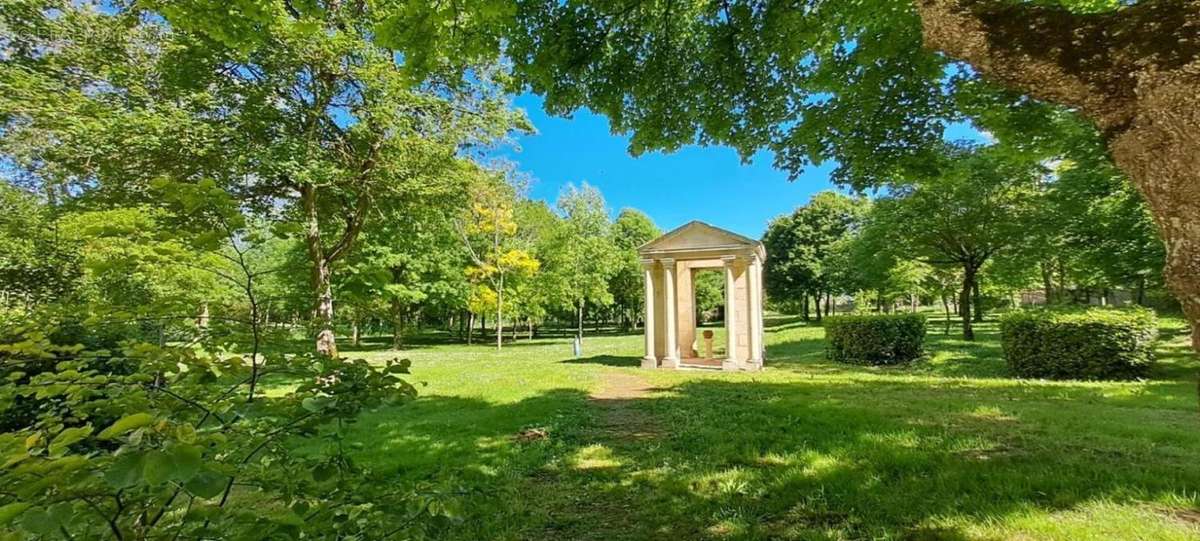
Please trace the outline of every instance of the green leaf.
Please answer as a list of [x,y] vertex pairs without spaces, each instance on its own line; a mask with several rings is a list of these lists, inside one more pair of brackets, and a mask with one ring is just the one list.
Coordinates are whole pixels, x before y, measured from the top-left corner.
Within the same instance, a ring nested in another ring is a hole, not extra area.
[[48,508],[47,513],[55,524],[62,525],[68,525],[74,515],[73,510],[73,505],[69,502],[61,502]]
[[22,529],[38,535],[48,535],[56,531],[59,525],[48,511],[40,509],[31,509],[24,513],[20,524]]
[[208,470],[201,471],[184,484],[188,492],[198,497],[207,499],[216,497],[223,492],[228,481],[228,477]]
[[312,472],[313,480],[319,483],[323,482],[333,477],[337,472],[337,468],[329,464],[321,464],[313,468]]
[[27,452],[21,452],[8,456],[0,467],[0,469],[6,469],[23,461],[31,457],[31,455]]
[[202,450],[199,446],[189,445],[177,445],[169,450],[169,457],[172,464],[171,478],[180,481],[186,481],[192,478],[200,469],[202,465]]
[[143,468],[143,476],[148,484],[153,485],[158,485],[163,483],[171,476],[172,468],[172,460],[165,454],[158,451],[152,451],[145,456]]
[[143,460],[144,456],[140,453],[130,453],[119,456],[109,467],[104,476],[107,483],[114,488],[123,488],[137,484],[142,479]]
[[50,444],[49,451],[51,457],[59,457],[66,453],[70,445],[82,440],[87,437],[92,433],[93,429],[91,425],[87,425],[82,427],[76,427],[68,428],[59,433]]
[[176,434],[177,439],[184,443],[194,443],[196,438],[196,431],[194,426],[190,424],[182,424],[177,427]]
[[101,439],[112,439],[136,429],[150,424],[154,421],[154,417],[147,413],[137,413],[123,417],[101,432],[98,437]]
[[312,412],[318,412],[328,406],[330,399],[322,397],[308,397],[303,400],[301,405],[306,410]]
[[24,502],[14,502],[0,507],[0,526],[7,525],[24,512],[32,505]]

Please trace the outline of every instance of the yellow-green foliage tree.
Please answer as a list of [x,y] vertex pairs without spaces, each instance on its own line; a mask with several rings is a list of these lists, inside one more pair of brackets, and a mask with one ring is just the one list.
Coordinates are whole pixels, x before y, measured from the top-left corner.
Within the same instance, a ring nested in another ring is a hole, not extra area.
[[496,348],[502,348],[503,325],[505,312],[505,292],[516,292],[519,279],[531,276],[539,270],[540,263],[528,250],[518,245],[518,225],[514,215],[518,199],[518,191],[502,174],[484,173],[472,188],[471,201],[466,215],[461,222],[460,229],[472,263],[465,271],[474,284],[469,303],[473,311],[494,310],[496,317]]

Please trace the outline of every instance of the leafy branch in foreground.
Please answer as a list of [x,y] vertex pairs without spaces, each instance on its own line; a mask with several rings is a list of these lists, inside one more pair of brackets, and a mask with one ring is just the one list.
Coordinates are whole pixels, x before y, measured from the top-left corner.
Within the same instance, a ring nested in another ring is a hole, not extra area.
[[[128,341],[112,352],[53,343],[48,330],[27,326],[8,331],[0,348],[4,377],[0,389],[0,408],[8,414],[19,409],[33,410],[31,423],[0,434],[3,474],[0,484],[0,529],[33,537],[49,535],[96,539],[291,537],[314,528],[331,538],[375,538],[399,525],[413,523],[413,508],[450,515],[454,505],[393,484],[364,482],[373,473],[357,466],[349,455],[353,448],[344,444],[343,433],[363,411],[399,403],[415,395],[415,389],[401,377],[408,372],[409,361],[390,361],[381,367],[311,354],[271,357],[256,375],[244,356],[224,356],[195,349]],[[252,402],[244,400],[244,389],[267,377],[267,394]],[[297,444],[301,437],[325,443],[316,447]]]

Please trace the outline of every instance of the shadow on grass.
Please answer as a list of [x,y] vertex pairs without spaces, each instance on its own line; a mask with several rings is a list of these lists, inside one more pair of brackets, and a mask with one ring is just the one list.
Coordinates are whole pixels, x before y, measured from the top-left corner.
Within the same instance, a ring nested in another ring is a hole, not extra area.
[[[1134,411],[1084,385],[1048,389],[826,380],[774,383],[709,378],[690,381],[648,396],[628,399],[625,408],[662,428],[652,439],[627,438],[606,428],[605,414],[577,389],[553,389],[513,403],[493,403],[475,398],[426,396],[411,404],[365,416],[353,437],[366,445],[359,460],[393,481],[430,481],[463,490],[464,521],[433,525],[434,538],[704,539],[855,538],[961,539],[964,532],[944,519],[980,525],[1012,515],[1069,510],[1088,502],[1180,499],[1196,506],[1200,474],[1192,459],[1200,449],[1200,436],[1176,425],[1195,416],[1187,410]],[[531,426],[545,430],[546,437],[523,442],[517,435]]]
[[573,358],[566,359],[558,362],[566,364],[594,364],[617,367],[639,367],[641,364],[641,357],[631,356],[598,355],[589,357]]

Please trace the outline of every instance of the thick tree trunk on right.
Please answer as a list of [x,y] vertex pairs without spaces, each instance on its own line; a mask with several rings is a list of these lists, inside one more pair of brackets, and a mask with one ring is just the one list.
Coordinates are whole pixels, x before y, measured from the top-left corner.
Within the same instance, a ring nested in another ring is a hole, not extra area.
[[978,0],[915,0],[925,46],[967,62],[984,77],[1038,99],[1074,108],[1098,125],[1117,167],[1127,174],[1147,202],[1167,252],[1165,275],[1168,284],[1181,304],[1191,326],[1193,347],[1200,352],[1200,81],[1200,3],[1196,0],[1160,0],[1140,2],[1105,13],[1073,13],[1061,7]]
[[1129,175],[1146,199],[1166,248],[1165,278],[1191,324],[1193,349],[1200,352],[1200,60],[1178,73],[1151,78],[1145,77],[1139,87],[1139,96],[1144,104],[1132,127],[1112,140],[1109,145],[1117,165]]

